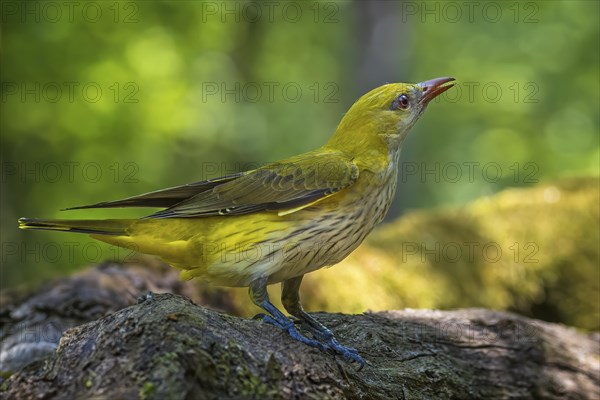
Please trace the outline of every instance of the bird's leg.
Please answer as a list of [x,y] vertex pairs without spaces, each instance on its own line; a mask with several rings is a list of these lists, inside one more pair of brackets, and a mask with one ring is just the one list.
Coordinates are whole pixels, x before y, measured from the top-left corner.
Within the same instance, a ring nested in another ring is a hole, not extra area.
[[324,344],[316,340],[308,338],[300,333],[294,325],[293,321],[288,318],[269,301],[268,294],[266,288],[267,279],[261,279],[252,283],[249,288],[249,294],[253,303],[268,312],[271,315],[259,314],[254,318],[260,318],[264,321],[288,332],[291,337],[303,343],[313,347],[316,347],[323,351],[327,350]]
[[286,310],[293,316],[299,319],[304,325],[313,335],[317,339],[325,344],[328,348],[341,355],[346,359],[350,361],[354,361],[359,363],[361,368],[364,366],[365,362],[356,349],[341,345],[336,339],[331,331],[321,323],[304,311],[301,304],[299,294],[299,289],[303,275],[287,280],[282,283],[282,302]]

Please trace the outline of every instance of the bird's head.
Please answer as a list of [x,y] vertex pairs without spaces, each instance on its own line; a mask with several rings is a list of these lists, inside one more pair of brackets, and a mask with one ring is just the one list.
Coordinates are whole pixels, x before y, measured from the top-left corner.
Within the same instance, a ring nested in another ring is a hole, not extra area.
[[425,110],[430,101],[452,87],[454,78],[444,77],[413,84],[401,83],[393,83],[384,85],[372,90],[358,99],[345,115],[328,145],[342,149],[366,149],[379,142],[392,149],[398,149],[406,137],[409,131]]

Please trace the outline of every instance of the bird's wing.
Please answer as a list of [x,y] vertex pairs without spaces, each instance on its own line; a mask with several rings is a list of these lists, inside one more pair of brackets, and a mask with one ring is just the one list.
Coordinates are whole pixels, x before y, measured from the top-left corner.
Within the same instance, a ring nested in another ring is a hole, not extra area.
[[90,205],[71,207],[63,210],[99,208],[139,207],[170,207],[203,192],[210,190],[219,185],[237,178],[245,174],[243,172],[214,179],[196,182],[180,186],[168,188],[147,193],[127,198],[114,201],[103,202]]
[[358,167],[353,163],[351,158],[339,152],[330,151],[326,152],[310,152],[281,162],[273,163],[222,182],[207,190],[147,217],[148,218],[174,218],[237,215],[261,211],[278,211],[280,215],[288,214],[302,209],[351,185],[357,180],[359,173]]

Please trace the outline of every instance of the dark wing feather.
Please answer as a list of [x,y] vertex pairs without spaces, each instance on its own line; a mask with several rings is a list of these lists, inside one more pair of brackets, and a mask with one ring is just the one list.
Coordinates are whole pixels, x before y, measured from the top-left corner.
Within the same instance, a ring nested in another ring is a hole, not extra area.
[[358,168],[347,155],[337,152],[322,153],[312,152],[282,162],[274,163],[246,173],[235,178],[218,184],[211,189],[197,194],[192,197],[147,217],[148,218],[174,218],[201,217],[221,215],[238,215],[261,211],[292,209],[305,206],[337,192],[351,185],[358,177]]
[[243,175],[243,172],[219,178],[203,181],[196,182],[184,185],[155,191],[115,201],[103,202],[96,204],[72,207],[64,209],[65,210],[100,208],[137,207],[169,207],[181,202],[198,194],[212,189],[221,184],[235,179]]

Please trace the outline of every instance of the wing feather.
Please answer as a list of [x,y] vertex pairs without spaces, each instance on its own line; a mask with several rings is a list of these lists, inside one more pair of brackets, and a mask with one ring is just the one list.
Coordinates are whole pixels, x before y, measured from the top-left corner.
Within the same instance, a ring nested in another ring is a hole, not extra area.
[[114,201],[102,202],[90,205],[71,207],[62,210],[69,210],[99,208],[141,207],[169,207],[198,194],[212,189],[221,184],[236,179],[244,173],[238,173],[219,178],[196,182],[180,186],[168,188],[147,193],[127,198]]
[[342,153],[329,151],[330,152],[313,152],[292,158],[285,162],[273,163],[220,183],[209,190],[203,191],[168,208],[148,216],[147,218],[185,218],[224,215],[238,215],[261,211],[278,211],[281,216],[301,209],[335,193],[353,184],[359,176],[358,167],[353,163],[351,158]]

